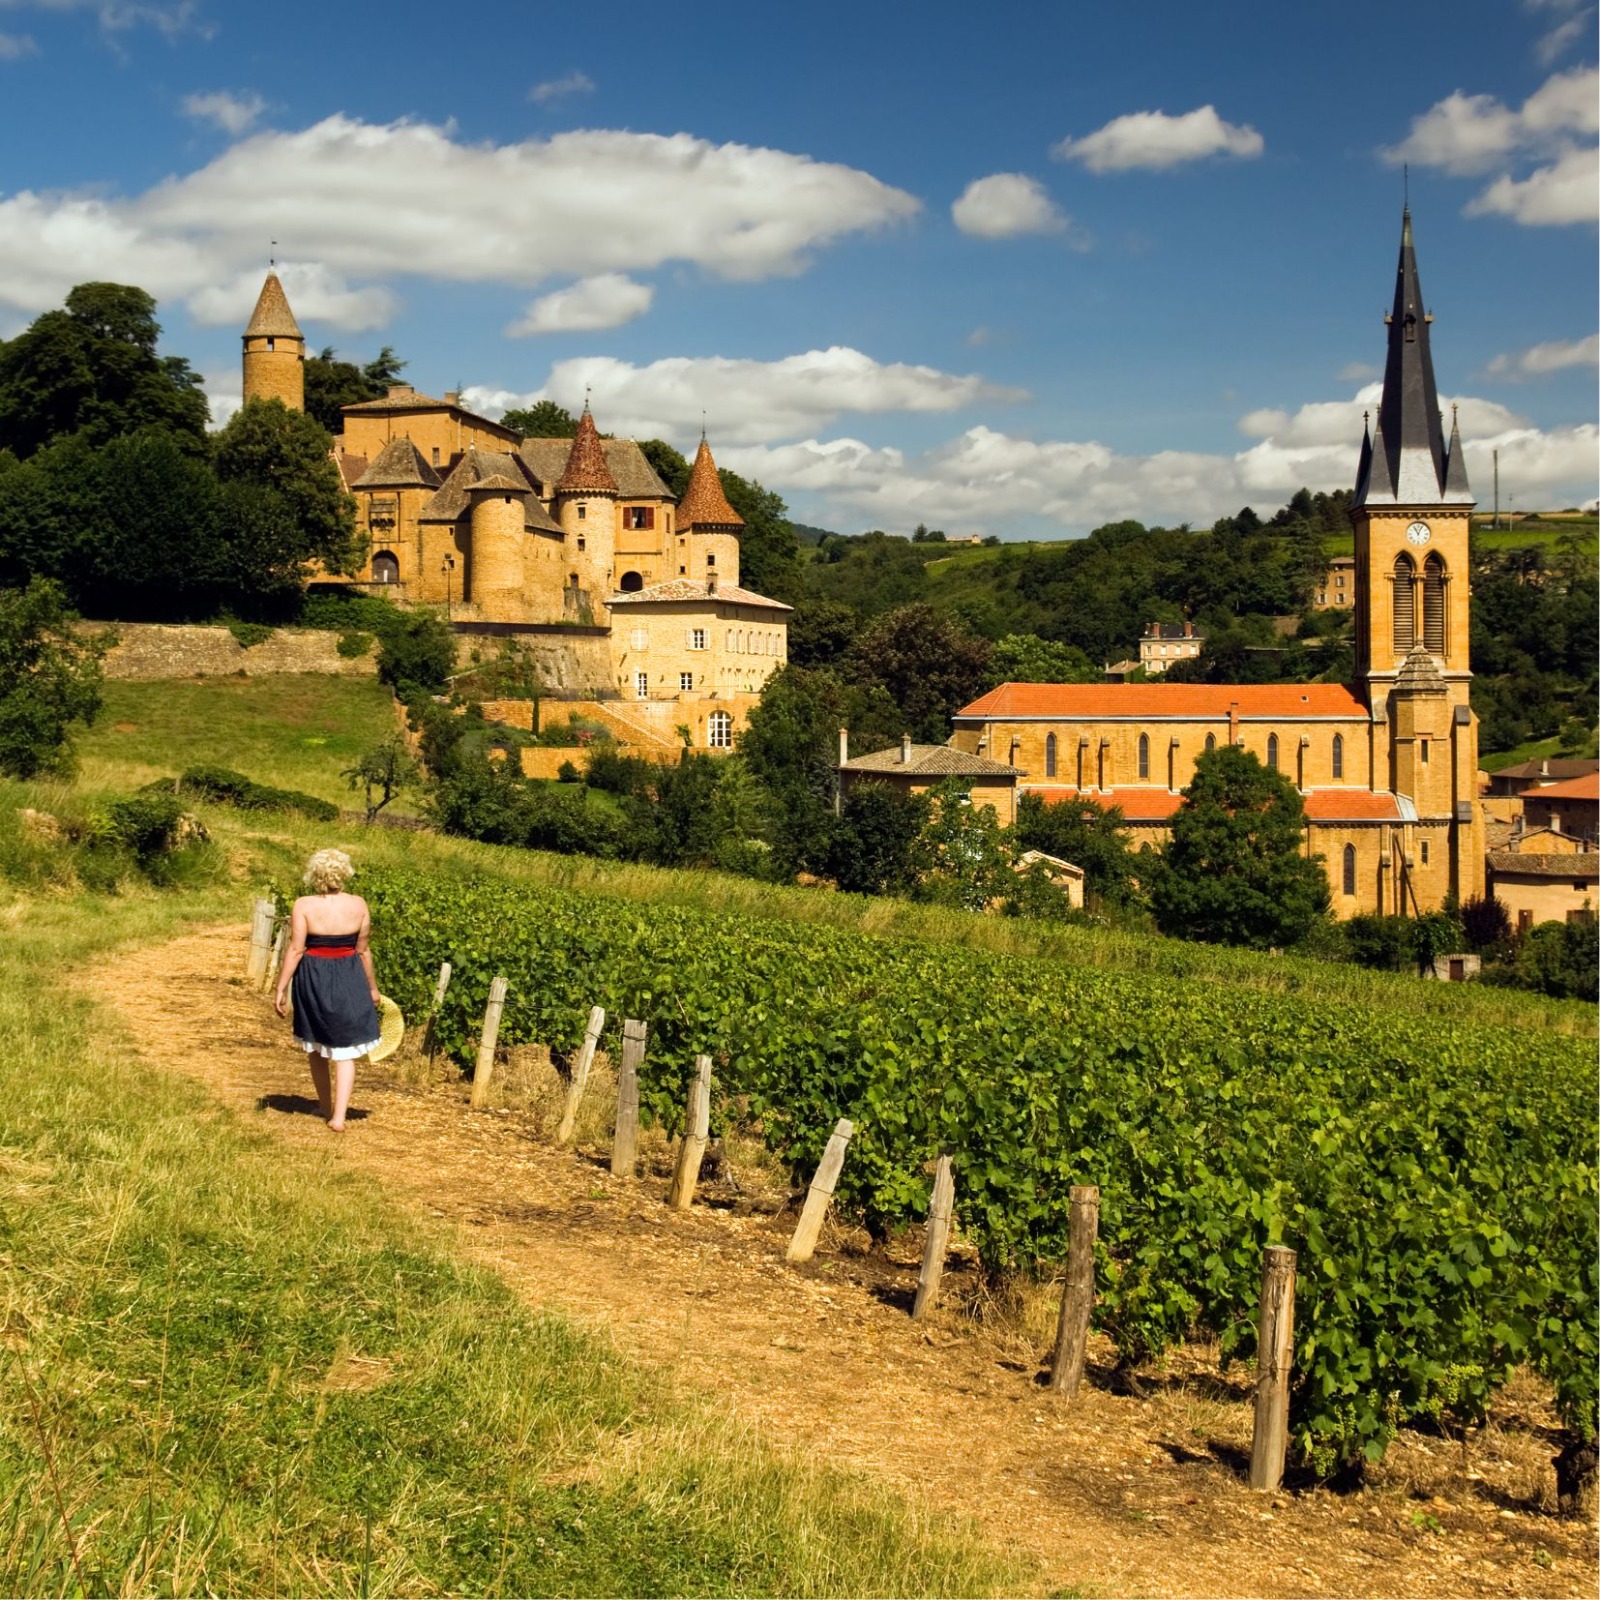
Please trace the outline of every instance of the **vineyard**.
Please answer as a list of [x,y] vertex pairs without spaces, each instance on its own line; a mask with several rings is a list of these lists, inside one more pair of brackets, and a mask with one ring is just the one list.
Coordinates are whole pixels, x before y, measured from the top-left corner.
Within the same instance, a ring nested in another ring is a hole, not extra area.
[[1525,1363],[1549,1377],[1568,1427],[1594,1438],[1597,1340],[1595,1064],[1591,1045],[1574,1038],[934,945],[890,942],[841,931],[475,879],[467,882],[380,869],[363,875],[384,986],[413,1017],[428,1012],[440,962],[456,972],[435,1026],[440,1045],[464,1064],[472,1058],[492,977],[510,980],[501,1041],[547,1044],[559,1063],[577,1050],[591,1005],[650,1024],[640,1095],[646,1114],[676,1132],[699,1052],[715,1058],[714,1120],[760,1126],[768,1145],[800,1175],[813,1169],[838,1116],[857,1124],[835,1201],[880,1235],[925,1216],[934,1157],[953,1156],[959,1225],[992,1273],[1037,1271],[1065,1257],[1070,1185],[1100,1186],[1095,1321],[1130,1367],[1197,1333],[1216,1336],[1226,1361],[1252,1356],[1262,1249],[1281,1242],[1299,1251],[1292,1421],[1298,1454],[1323,1475],[1379,1458],[1401,1423],[1472,1423],[1510,1371]]

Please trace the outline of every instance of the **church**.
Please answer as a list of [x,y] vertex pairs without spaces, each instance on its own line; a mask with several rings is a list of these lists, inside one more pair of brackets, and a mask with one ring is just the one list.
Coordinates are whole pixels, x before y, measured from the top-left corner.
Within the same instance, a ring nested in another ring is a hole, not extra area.
[[1485,826],[1478,796],[1478,724],[1469,702],[1469,520],[1473,502],[1457,424],[1445,438],[1430,349],[1431,318],[1422,299],[1409,208],[1403,222],[1381,403],[1361,445],[1353,504],[1356,681],[1351,684],[1004,684],[962,708],[954,721],[953,746],[1018,768],[1017,788],[1050,801],[1081,797],[1121,811],[1135,839],[1162,841],[1200,755],[1223,742],[1243,746],[1294,782],[1305,804],[1305,851],[1324,860],[1336,914],[1420,914],[1485,892]]
[[[787,660],[787,605],[740,587],[740,517],[725,497],[708,442],[702,438],[683,497],[676,501],[635,441],[602,438],[586,404],[574,438],[529,439],[462,406],[458,393],[435,399],[397,383],[381,398],[345,407],[333,454],[369,550],[356,584],[402,603],[438,605],[461,635],[536,640],[592,638],[607,643],[607,695],[624,699],[641,728],[670,739],[683,726],[701,748],[726,749],[765,682]],[[305,342],[279,278],[269,272],[243,337],[243,396],[303,409]]]

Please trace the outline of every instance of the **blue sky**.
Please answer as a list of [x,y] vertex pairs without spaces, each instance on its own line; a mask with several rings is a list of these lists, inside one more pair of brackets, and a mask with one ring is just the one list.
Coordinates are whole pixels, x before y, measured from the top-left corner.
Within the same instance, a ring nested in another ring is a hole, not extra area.
[[544,393],[576,406],[589,386],[602,428],[693,443],[703,410],[719,459],[782,492],[797,517],[848,531],[929,525],[1015,537],[1080,532],[1112,517],[1204,521],[1247,502],[1268,510],[1299,485],[1349,484],[1392,287],[1405,159],[1442,393],[1458,403],[1481,500],[1493,448],[1518,509],[1585,502],[1596,495],[1596,16],[1581,0],[1323,6],[987,4],[644,7],[478,3],[454,17],[436,7],[0,0],[0,333],[14,330],[86,277],[139,282],[160,297],[167,344],[204,370],[219,417],[236,401],[238,336],[274,239],[290,295],[311,341],[362,359],[392,343],[419,389],[463,388],[486,411]]

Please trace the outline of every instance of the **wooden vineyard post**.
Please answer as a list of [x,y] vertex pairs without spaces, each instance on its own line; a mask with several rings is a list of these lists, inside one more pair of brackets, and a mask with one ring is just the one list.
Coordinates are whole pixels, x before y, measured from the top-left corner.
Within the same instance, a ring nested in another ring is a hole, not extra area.
[[831,1135],[816,1173],[811,1183],[801,1216],[787,1251],[787,1260],[797,1263],[808,1261],[813,1255],[824,1219],[839,1177],[854,1126],[850,1119],[840,1118]]
[[618,1076],[618,1101],[610,1169],[613,1176],[634,1176],[637,1159],[639,1120],[639,1094],[638,1073],[645,1054],[647,1030],[644,1022],[625,1018],[623,1032],[623,1051]]
[[270,990],[278,974],[281,970],[290,934],[290,919],[283,919],[279,923],[273,942],[263,987]]
[[709,1134],[709,1117],[712,1061],[710,1055],[699,1055],[696,1062],[696,1076],[690,1092],[684,1135],[668,1197],[669,1208],[687,1212],[691,1207]]
[[1258,1368],[1249,1484],[1252,1489],[1272,1491],[1280,1487],[1286,1458],[1288,1426],[1288,1383],[1293,1357],[1294,1296],[1297,1259],[1295,1250],[1280,1246],[1268,1246],[1264,1253],[1261,1286],[1257,1360]]
[[1067,1267],[1049,1386],[1069,1398],[1075,1395],[1082,1380],[1094,1295],[1094,1249],[1098,1228],[1099,1191],[1097,1186],[1072,1186],[1069,1192],[1069,1243]]
[[273,935],[274,909],[272,900],[258,897],[253,906],[250,940],[245,972],[247,982],[259,987],[263,982],[267,969]]
[[953,1211],[954,1183],[949,1155],[941,1155],[938,1159],[930,1203],[924,1250],[912,1317],[919,1320],[937,1304]]
[[600,1037],[604,1027],[606,1013],[603,1008],[596,1006],[591,1009],[584,1039],[572,1072],[556,1137],[557,1145],[566,1145],[573,1136],[576,1118]]
[[486,1104],[493,1071],[496,1045],[508,989],[507,980],[498,974],[492,981],[481,1034],[472,1083],[471,1104],[474,1109],[480,1109]]
[[431,1059],[437,1051],[437,1018],[450,982],[453,968],[449,960],[441,963],[425,1033],[423,1044],[424,1053]]

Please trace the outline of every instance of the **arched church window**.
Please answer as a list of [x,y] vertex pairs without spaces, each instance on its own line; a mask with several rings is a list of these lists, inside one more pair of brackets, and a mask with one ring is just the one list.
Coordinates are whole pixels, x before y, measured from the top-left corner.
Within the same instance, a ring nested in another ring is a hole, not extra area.
[[1212,733],[1208,733],[1205,740],[1204,748],[1207,753],[1213,752],[1216,748],[1216,736]]
[[1054,778],[1057,774],[1057,762],[1058,744],[1056,735],[1052,733],[1047,736],[1045,743],[1045,776]]
[[1352,896],[1356,893],[1356,851],[1354,845],[1346,843],[1342,853],[1342,893]]
[[1402,552],[1395,560],[1393,572],[1393,648],[1398,655],[1410,650],[1416,640],[1415,615],[1415,586],[1416,568],[1409,555]]
[[1445,607],[1446,572],[1445,565],[1438,553],[1429,555],[1424,566],[1423,581],[1423,637],[1426,648],[1435,655],[1444,655],[1446,646],[1445,635],[1446,612]]
[[1344,742],[1341,734],[1334,734],[1332,749],[1332,776],[1336,781],[1344,779]]
[[620,579],[619,588],[621,592],[639,592],[644,586],[643,576],[638,571],[630,571],[623,574]]
[[1141,733],[1138,742],[1138,775],[1141,780],[1147,780],[1150,775],[1150,742],[1147,734]]
[[1269,735],[1267,743],[1266,763],[1269,769],[1277,771],[1279,767],[1279,743],[1278,736],[1274,733]]
[[399,564],[396,556],[391,551],[383,550],[374,554],[371,562],[373,581],[383,584],[394,584],[399,582]]

